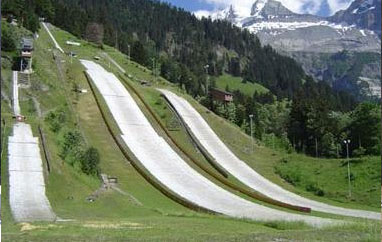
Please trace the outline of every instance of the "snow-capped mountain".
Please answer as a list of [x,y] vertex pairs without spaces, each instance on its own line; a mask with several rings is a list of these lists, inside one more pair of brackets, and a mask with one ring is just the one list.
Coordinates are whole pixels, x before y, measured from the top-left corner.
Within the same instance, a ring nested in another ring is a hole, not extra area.
[[[381,82],[380,69],[375,67],[380,65],[380,58],[374,58],[381,53],[381,0],[354,0],[347,10],[342,10],[330,17],[322,17],[309,14],[301,14],[295,13],[284,6],[281,2],[274,0],[254,0],[255,2],[250,9],[244,9],[234,6],[202,16],[210,17],[214,20],[227,20],[239,27],[244,28],[257,35],[263,45],[269,44],[280,52],[284,53],[294,58],[301,63],[306,72],[319,80],[325,80],[336,88],[349,90],[358,96],[360,92],[380,96]],[[353,54],[345,55],[341,61],[337,60],[338,53],[344,51],[353,52]],[[363,56],[356,53],[363,53],[371,58],[363,58],[364,62],[357,62],[358,56]],[[341,74],[338,74],[337,62],[346,67]],[[355,69],[359,70],[358,74],[354,73]]]
[[368,29],[381,34],[381,0],[355,0],[349,7],[348,9],[339,11],[333,16],[329,18],[332,22],[341,23],[353,24],[360,28],[364,29]]
[[349,11],[362,15],[369,11],[377,8],[375,5],[382,0],[356,0],[346,11],[340,12],[332,17],[326,18],[308,14],[301,14],[295,13],[283,6],[281,2],[274,0],[256,0],[252,6],[251,11],[239,10],[232,5],[224,10],[211,13],[210,18],[215,19],[227,20],[240,27],[245,28],[258,35],[263,44],[269,44],[278,49],[285,51],[302,51],[309,50],[332,53],[347,49],[358,51],[380,51],[380,39],[379,34],[372,29],[359,26],[356,21],[351,21],[345,17]]

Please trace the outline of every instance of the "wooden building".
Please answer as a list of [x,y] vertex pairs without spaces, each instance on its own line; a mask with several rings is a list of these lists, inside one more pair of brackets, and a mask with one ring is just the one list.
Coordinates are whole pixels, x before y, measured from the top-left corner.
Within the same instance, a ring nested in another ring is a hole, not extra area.
[[214,100],[223,102],[225,103],[234,101],[233,100],[233,94],[228,92],[217,89],[211,89],[210,93],[213,99]]

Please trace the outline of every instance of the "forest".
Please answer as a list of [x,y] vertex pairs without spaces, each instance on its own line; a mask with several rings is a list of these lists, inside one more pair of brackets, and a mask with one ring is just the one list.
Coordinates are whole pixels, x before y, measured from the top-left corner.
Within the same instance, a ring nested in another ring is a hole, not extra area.
[[[20,24],[35,33],[39,28],[39,18],[42,17],[57,26],[79,37],[91,40],[89,29],[99,26],[98,30],[102,32],[102,38],[96,43],[110,45],[131,56],[133,60],[155,71],[168,80],[178,85],[208,108],[239,126],[249,134],[249,115],[254,114],[254,137],[267,144],[291,151],[296,150],[313,156],[330,157],[345,156],[343,140],[351,139],[350,152],[355,156],[380,154],[380,105],[373,103],[361,103],[346,92],[335,91],[325,82],[316,82],[304,72],[301,66],[292,58],[281,55],[269,46],[262,46],[258,38],[246,30],[242,30],[225,21],[214,21],[204,18],[199,20],[193,14],[159,1],[147,0],[108,0],[2,0],[2,16],[17,19]],[[224,104],[214,102],[206,92],[206,79],[211,80],[210,86],[214,87],[214,78],[226,73],[233,76],[242,77],[243,82],[259,83],[271,91],[266,94],[256,93],[252,96],[247,96],[234,89],[234,103]],[[2,48],[9,50],[17,47],[8,28],[2,28]]]

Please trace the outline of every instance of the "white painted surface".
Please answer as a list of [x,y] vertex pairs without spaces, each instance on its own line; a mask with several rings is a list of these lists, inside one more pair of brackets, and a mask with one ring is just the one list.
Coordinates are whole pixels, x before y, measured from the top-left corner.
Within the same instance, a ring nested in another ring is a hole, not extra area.
[[14,71],[12,72],[13,76],[13,90],[12,88],[13,96],[13,108],[14,114],[15,116],[19,116],[20,114],[19,97],[18,82],[18,72],[16,71]]
[[54,221],[56,217],[52,210],[49,202],[45,194],[45,186],[43,172],[42,162],[38,140],[38,138],[33,137],[30,125],[23,123],[16,123],[13,128],[13,136],[9,137],[8,145],[9,183],[9,201],[13,217],[17,222],[40,221]]
[[122,132],[122,137],[126,144],[141,163],[158,181],[179,196],[198,206],[223,214],[234,217],[266,221],[274,220],[297,221],[303,221],[311,225],[318,227],[335,223],[334,220],[296,214],[280,211],[250,202],[231,193],[216,185],[190,167],[169,145],[163,138],[158,135],[137,105],[132,97],[120,82],[113,74],[109,73],[99,65],[91,61],[81,60],[93,82],[102,95],[117,124]]
[[64,51],[57,42],[56,40],[50,31],[48,27],[47,27],[45,22],[42,22],[42,24],[45,29],[54,43],[55,47],[61,52],[64,53]]
[[351,216],[380,220],[380,213],[360,210],[346,209],[307,199],[288,191],[269,181],[255,171],[244,162],[234,155],[224,143],[220,139],[198,112],[184,99],[167,90],[159,89],[167,98],[175,108],[190,130],[199,141],[204,148],[214,157],[217,163],[239,180],[251,188],[267,196],[276,200],[291,204],[305,207],[309,207],[313,210],[323,212],[347,216]]
[[70,41],[66,41],[67,46],[68,45],[79,46],[82,45],[78,42]]

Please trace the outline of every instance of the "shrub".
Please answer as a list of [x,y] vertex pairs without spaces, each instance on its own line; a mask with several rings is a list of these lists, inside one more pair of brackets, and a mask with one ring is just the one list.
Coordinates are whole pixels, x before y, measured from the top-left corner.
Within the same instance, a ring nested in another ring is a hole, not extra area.
[[99,174],[100,168],[99,170],[100,157],[99,153],[97,149],[93,147],[90,147],[84,152],[80,158],[82,172],[83,172],[88,175],[99,175]]
[[300,169],[298,167],[288,168],[284,166],[277,166],[275,169],[275,173],[277,174],[283,179],[289,183],[293,185],[297,185],[301,180],[301,176],[302,177]]
[[50,111],[45,118],[45,121],[48,123],[51,130],[52,131],[56,133],[60,131],[62,127],[66,120],[66,115],[63,109],[61,108],[55,111]]
[[307,184],[305,188],[307,192],[313,192],[315,195],[320,196],[324,196],[325,194],[324,190],[321,188],[320,188],[318,184],[310,182],[310,183]]
[[12,32],[8,26],[8,25],[3,24],[1,31],[1,49],[5,51],[11,51],[16,50],[16,41]]
[[82,142],[82,138],[79,132],[75,130],[76,131],[69,131],[65,133],[63,137],[63,141],[61,146],[61,150],[60,154],[61,158],[65,159],[69,154],[72,156],[76,157],[80,150],[80,147]]
[[360,148],[354,150],[353,152],[353,156],[357,157],[361,157],[361,156],[365,155],[366,151],[366,149],[362,147],[358,147]]

